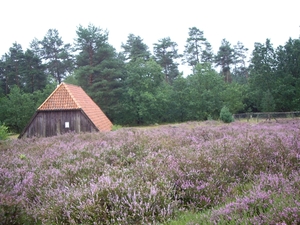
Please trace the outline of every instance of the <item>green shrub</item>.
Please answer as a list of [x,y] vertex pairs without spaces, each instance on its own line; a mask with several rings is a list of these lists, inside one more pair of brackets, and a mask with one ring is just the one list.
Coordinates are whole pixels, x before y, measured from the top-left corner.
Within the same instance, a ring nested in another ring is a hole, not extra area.
[[112,128],[112,131],[115,131],[123,127],[120,125],[116,125],[114,124]]
[[220,119],[225,123],[230,123],[234,121],[232,113],[231,114],[228,108],[229,107],[224,106],[221,110],[220,115]]
[[7,127],[4,125],[0,125],[0,140],[4,140],[8,138],[8,127]]

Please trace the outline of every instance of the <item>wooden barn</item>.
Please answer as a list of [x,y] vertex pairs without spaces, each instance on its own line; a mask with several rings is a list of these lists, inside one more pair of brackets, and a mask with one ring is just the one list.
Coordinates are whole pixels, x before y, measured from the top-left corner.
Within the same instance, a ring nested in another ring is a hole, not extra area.
[[86,93],[81,87],[65,83],[61,83],[41,105],[37,110],[28,124],[18,138],[27,137],[46,137],[58,135],[70,132],[77,132],[75,133],[84,132],[109,131],[112,129],[112,123],[98,106]]

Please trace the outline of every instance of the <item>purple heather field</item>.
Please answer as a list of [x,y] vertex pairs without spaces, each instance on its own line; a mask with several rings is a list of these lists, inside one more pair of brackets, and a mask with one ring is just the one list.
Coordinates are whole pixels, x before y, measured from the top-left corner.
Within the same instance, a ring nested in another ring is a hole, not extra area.
[[168,125],[145,129],[139,128],[124,128],[106,133],[69,134],[48,138],[38,138],[4,141],[0,143],[0,224],[167,224],[185,211],[199,213],[199,221],[189,224],[300,224],[300,120],[282,119],[278,121],[254,123],[238,122],[227,124],[212,121],[202,122],[191,122],[175,125]]

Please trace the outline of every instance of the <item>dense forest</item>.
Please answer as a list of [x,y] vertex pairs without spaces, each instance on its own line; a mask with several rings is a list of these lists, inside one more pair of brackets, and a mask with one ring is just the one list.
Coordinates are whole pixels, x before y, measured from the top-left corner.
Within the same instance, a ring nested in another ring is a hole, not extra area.
[[[226,106],[231,113],[285,111],[300,111],[300,39],[289,39],[284,45],[274,48],[270,40],[266,39],[265,43],[254,43],[254,48],[249,59],[247,48],[240,42],[233,45],[224,38],[215,55],[211,45],[205,37],[204,32],[195,27],[189,28],[183,53],[179,52],[177,44],[169,37],[159,39],[151,51],[140,36],[129,34],[127,39],[121,46],[122,51],[118,52],[108,41],[109,32],[91,24],[86,27],[78,26],[74,43],[64,43],[57,29],[49,29],[42,40],[33,39],[28,49],[24,50],[20,44],[14,43],[0,59],[0,125],[4,124],[13,132],[20,132],[28,122],[36,109],[54,89],[58,83],[65,82],[81,86],[102,109],[114,124],[125,125],[139,125],[159,123],[180,122],[195,120],[218,119],[222,108]],[[191,68],[191,74],[186,76],[179,69],[179,65],[185,65]]]

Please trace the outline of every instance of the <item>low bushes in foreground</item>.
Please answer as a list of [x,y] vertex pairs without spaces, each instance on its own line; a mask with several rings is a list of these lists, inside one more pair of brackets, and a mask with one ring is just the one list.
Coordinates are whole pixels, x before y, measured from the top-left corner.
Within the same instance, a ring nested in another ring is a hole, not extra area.
[[224,224],[233,223],[272,224],[278,223],[299,224],[300,188],[299,172],[300,148],[300,124],[298,120],[288,120],[281,123],[267,123],[251,124],[234,122],[230,124],[213,126],[192,122],[179,125],[148,129],[120,129],[111,133],[76,134],[72,133],[56,137],[12,140],[0,145],[0,212],[1,224],[149,224],[168,223],[184,211],[206,213],[199,216],[199,220],[190,224]]
[[7,139],[9,134],[8,133],[8,127],[6,127],[3,123],[2,125],[0,121],[0,142],[2,140],[6,140]]

